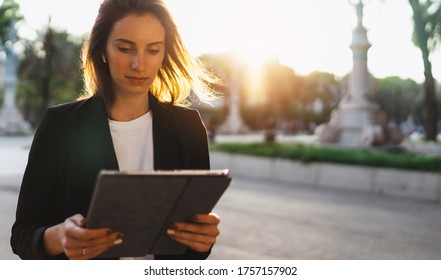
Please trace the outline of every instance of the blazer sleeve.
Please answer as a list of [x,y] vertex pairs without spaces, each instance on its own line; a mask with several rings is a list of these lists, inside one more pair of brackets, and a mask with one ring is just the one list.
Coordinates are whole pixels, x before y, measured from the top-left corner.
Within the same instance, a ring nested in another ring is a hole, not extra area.
[[57,178],[59,162],[58,158],[61,132],[57,124],[57,118],[53,109],[48,109],[45,114],[40,125],[35,134],[29,155],[19,195],[16,213],[16,220],[12,227],[11,244],[13,252],[23,259],[46,259],[53,258],[45,253],[43,241],[44,232],[48,227],[53,225],[56,219],[55,214]]
[[[185,141],[187,149],[190,153],[189,158],[190,165],[186,168],[197,169],[210,169],[210,163],[209,154],[207,133],[204,125],[198,112],[192,109],[188,121],[188,125],[184,126],[186,131],[182,134],[180,136],[185,138],[180,141]],[[207,259],[211,252],[211,248],[208,252],[198,252],[188,248],[185,253],[181,255],[155,255],[155,259],[162,260],[179,260],[183,259],[190,260],[200,260]],[[189,135],[188,132],[192,132]]]

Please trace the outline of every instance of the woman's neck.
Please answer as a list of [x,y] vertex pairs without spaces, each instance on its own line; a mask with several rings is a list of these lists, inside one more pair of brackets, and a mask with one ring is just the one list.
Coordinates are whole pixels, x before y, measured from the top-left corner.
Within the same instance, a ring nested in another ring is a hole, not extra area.
[[130,121],[138,118],[145,114],[150,110],[149,103],[149,99],[147,94],[140,96],[131,96],[127,97],[115,96],[114,102],[108,109],[109,118],[113,120],[120,121]]

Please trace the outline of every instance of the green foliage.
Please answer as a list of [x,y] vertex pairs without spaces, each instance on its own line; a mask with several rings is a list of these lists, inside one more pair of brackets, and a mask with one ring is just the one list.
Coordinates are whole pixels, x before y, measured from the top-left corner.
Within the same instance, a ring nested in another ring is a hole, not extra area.
[[402,79],[398,77],[388,77],[386,78],[377,80],[378,102],[381,107],[387,114],[390,120],[394,121],[398,125],[406,120],[410,115],[416,123],[419,125],[423,123],[423,99],[421,86],[411,79]]
[[426,0],[422,1],[418,0],[408,0],[413,10],[414,14],[414,27],[413,40],[416,45],[421,48],[425,48],[425,45],[427,45],[430,51],[434,51],[438,47],[441,40],[441,2],[438,0]]
[[[314,72],[307,76],[301,76],[292,69],[282,64],[275,58],[271,58],[266,61],[256,65],[250,65],[230,54],[218,54],[214,55],[205,55],[199,58],[218,76],[224,81],[224,86],[215,88],[225,96],[228,101],[230,90],[237,90],[240,94],[240,111],[243,121],[253,130],[263,130],[268,120],[275,120],[279,126],[288,127],[287,132],[293,132],[294,127],[305,127],[312,122],[318,124],[328,121],[332,110],[336,108],[341,97],[340,91],[341,83],[332,73]],[[205,110],[207,115],[211,113],[210,119],[215,119],[219,125],[228,113],[229,107],[222,110]],[[313,103],[318,99],[322,101],[323,111],[318,113],[313,111]]]
[[257,143],[246,144],[244,143],[218,143],[210,145],[210,150],[214,151],[259,156],[288,159],[301,161],[306,163],[311,162],[323,162],[380,167],[423,171],[436,172],[441,172],[441,158],[407,153],[397,153],[375,150],[362,150],[322,147],[309,145],[272,143],[273,144]]
[[[19,12],[19,4],[12,0],[4,0],[0,8],[0,39],[2,44],[4,44],[10,40],[9,35],[11,31],[11,28],[16,28],[14,24],[22,20],[23,20],[23,16]],[[14,43],[16,42],[11,42]]]
[[[347,83],[348,76],[341,78],[329,73],[319,72],[314,72],[306,76],[299,75],[292,69],[281,64],[276,60],[270,60],[265,64],[255,66],[259,69],[251,69],[245,64],[228,55],[206,55],[201,58],[206,64],[210,65],[214,72],[226,81],[226,86],[218,89],[228,101],[232,77],[236,75],[235,81],[241,95],[241,104],[240,111],[243,121],[253,130],[263,130],[267,121],[271,119],[275,120],[277,124],[277,129],[282,130],[286,133],[308,132],[308,125],[312,123],[319,124],[329,121],[332,111],[338,106],[343,94],[342,90]],[[411,79],[402,79],[398,77],[390,77],[376,80],[376,94],[378,102],[389,118],[398,126],[411,118],[414,125],[420,127],[424,124],[424,118],[425,108],[423,90],[421,86]],[[224,120],[229,108],[225,107],[220,108],[202,108],[204,116],[221,124]],[[315,112],[313,103],[320,99],[322,107],[322,112]],[[231,65],[235,65],[236,69],[232,74]],[[259,74],[259,80],[254,75]]]
[[[83,38],[72,38],[66,31],[57,31],[49,29],[45,32],[47,37],[48,32],[50,32],[50,47],[45,47],[44,42],[24,41],[25,48],[22,60],[18,70],[19,80],[17,91],[19,102],[24,109],[25,118],[35,126],[39,122],[46,107],[75,100],[80,94],[83,88],[82,75],[80,65],[80,53],[83,42]],[[48,63],[47,55],[52,56]],[[48,98],[48,102],[44,98]]]

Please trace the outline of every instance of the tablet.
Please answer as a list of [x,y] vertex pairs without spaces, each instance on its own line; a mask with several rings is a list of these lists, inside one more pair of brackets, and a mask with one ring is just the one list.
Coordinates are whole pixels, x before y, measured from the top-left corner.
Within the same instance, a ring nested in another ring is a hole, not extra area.
[[140,257],[150,254],[182,254],[187,250],[186,246],[171,239],[165,231],[175,222],[189,222],[195,214],[207,214],[212,210],[232,180],[228,174],[228,170],[190,170],[170,171],[134,172],[106,171],[99,172],[87,217],[87,228],[98,228],[107,227],[124,234],[123,243],[113,247],[99,256],[103,258],[128,257]]

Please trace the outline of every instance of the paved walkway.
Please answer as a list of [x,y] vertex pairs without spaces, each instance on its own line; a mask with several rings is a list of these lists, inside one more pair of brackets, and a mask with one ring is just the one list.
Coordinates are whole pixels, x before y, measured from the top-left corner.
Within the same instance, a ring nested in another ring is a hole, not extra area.
[[17,184],[20,184],[21,180],[27,161],[30,146],[32,141],[32,137],[28,136],[29,137],[0,137],[0,187],[4,188],[7,187],[17,186]]
[[11,226],[14,220],[17,200],[19,188],[27,160],[30,145],[32,141],[32,137],[0,137],[0,259],[18,259],[12,252],[9,243]]

